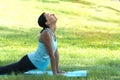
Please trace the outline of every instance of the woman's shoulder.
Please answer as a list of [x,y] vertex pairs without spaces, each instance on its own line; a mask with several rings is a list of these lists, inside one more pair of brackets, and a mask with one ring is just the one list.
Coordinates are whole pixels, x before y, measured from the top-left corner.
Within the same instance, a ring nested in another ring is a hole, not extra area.
[[49,32],[45,29],[41,34],[40,37],[40,39],[43,43],[43,40],[49,40],[51,37]]
[[46,28],[41,34],[41,36],[44,36],[42,37],[46,36],[50,36],[49,32]]
[[45,37],[48,37],[49,35],[48,31],[44,30],[40,33],[39,40],[38,38],[39,42],[43,42],[43,40],[41,40]]

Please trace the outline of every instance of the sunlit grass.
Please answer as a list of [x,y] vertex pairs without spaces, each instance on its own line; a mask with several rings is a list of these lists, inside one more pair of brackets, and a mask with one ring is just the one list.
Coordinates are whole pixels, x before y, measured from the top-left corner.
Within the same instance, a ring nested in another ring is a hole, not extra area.
[[[56,14],[58,18],[56,35],[57,35],[58,44],[60,55],[60,68],[63,70],[80,70],[84,69],[88,71],[88,80],[98,80],[100,79],[105,80],[109,80],[116,77],[120,75],[119,69],[120,65],[120,52],[119,54],[120,46],[120,20],[119,22],[120,16],[120,7],[118,6],[120,3],[116,1],[106,0],[107,1],[95,0],[91,0],[93,1],[86,0],[66,1],[66,2],[58,0],[44,0],[29,0],[31,1],[25,0],[11,0],[9,3],[8,0],[3,0],[1,1],[0,2],[0,11],[1,9],[0,18],[0,66],[4,65],[9,63],[18,61],[22,56],[32,51],[35,51],[37,47],[37,43],[39,34],[41,29],[38,25],[37,23],[37,19],[40,14],[45,11],[49,12],[54,13]],[[71,79],[63,77],[51,77],[47,75],[39,77],[40,76],[28,76],[20,75],[16,76],[12,75],[14,76],[7,76],[0,78],[0,79],[9,80],[18,80],[18,76],[20,79],[27,80],[39,79],[46,80],[68,80],[66,79],[73,80],[77,80],[77,78]],[[47,68],[50,69],[50,66]],[[83,80],[85,79],[84,77]]]

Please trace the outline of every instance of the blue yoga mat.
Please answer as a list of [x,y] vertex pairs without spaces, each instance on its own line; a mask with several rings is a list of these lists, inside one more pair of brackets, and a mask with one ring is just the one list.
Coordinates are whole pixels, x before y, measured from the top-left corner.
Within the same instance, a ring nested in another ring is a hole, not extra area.
[[[74,71],[68,71],[62,74],[63,76],[70,77],[87,77],[87,71],[85,70],[78,70]],[[25,74],[38,75],[42,75],[47,73],[48,75],[52,76],[53,75],[52,71],[46,71],[42,72],[44,71],[35,70],[31,70],[24,73]]]

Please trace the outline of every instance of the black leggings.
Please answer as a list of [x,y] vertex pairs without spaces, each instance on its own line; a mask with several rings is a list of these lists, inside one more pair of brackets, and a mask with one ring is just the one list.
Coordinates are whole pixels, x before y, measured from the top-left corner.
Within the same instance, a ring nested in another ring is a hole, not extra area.
[[36,69],[36,67],[32,64],[27,55],[23,56],[25,57],[21,57],[23,58],[19,61],[15,63],[5,66],[0,67],[0,74],[8,74],[15,73],[13,74],[22,73],[29,70]]

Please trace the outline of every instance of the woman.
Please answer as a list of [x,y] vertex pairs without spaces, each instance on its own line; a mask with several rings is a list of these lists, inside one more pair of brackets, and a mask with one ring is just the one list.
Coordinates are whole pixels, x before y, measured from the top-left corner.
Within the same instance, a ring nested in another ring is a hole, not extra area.
[[55,75],[59,73],[58,67],[59,57],[57,46],[57,43],[55,35],[56,25],[57,19],[55,15],[53,14],[48,13],[44,12],[45,13],[42,13],[38,19],[38,23],[40,27],[41,26],[43,28],[41,32],[40,31],[40,35],[38,43],[38,47],[36,51],[34,52],[32,52],[28,54],[21,58],[21,60],[17,62],[6,66],[0,67],[0,74],[11,74],[12,72],[16,74],[16,73],[20,72],[21,73],[25,72],[29,70],[35,69],[39,69],[43,71],[47,68],[48,65],[51,61],[51,68],[53,72],[54,76]]

